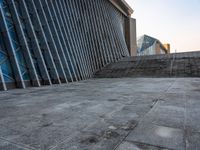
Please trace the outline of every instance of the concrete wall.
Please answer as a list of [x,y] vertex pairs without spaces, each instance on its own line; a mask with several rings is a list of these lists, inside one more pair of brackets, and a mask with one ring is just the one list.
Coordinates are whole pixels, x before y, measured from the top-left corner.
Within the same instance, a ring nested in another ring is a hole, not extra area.
[[126,42],[129,52],[131,56],[136,56],[137,54],[137,42],[136,27],[136,19],[128,17],[124,20],[126,20],[125,23],[125,36]]

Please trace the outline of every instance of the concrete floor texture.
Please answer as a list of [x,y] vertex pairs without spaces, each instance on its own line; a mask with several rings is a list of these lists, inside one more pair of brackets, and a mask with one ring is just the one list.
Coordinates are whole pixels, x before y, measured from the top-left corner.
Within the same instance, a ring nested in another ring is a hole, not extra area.
[[57,85],[38,88],[31,88],[23,90],[19,89],[12,90],[0,93],[0,150],[200,150],[200,78],[111,78],[109,79],[103,78],[101,79],[94,79],[63,85]]

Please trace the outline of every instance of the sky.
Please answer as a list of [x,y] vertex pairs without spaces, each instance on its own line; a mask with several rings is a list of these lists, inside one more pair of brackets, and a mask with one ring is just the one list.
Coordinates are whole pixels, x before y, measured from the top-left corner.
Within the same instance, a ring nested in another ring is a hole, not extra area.
[[134,13],[132,17],[137,19],[137,36],[141,36],[141,35],[145,34],[149,35],[158,39],[163,43],[171,43],[171,52],[178,52],[193,51],[200,50],[200,0],[126,0],[129,5],[134,9]]

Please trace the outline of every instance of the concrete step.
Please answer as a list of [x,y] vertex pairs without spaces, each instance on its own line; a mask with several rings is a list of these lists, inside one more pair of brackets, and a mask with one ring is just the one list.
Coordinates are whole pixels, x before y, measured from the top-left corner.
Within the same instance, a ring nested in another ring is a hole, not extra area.
[[97,78],[110,78],[131,77],[200,77],[200,51],[198,52],[190,52],[184,53],[170,54],[162,55],[142,56],[130,57],[126,57],[119,61],[115,63],[110,64],[101,70],[96,73],[95,76]]

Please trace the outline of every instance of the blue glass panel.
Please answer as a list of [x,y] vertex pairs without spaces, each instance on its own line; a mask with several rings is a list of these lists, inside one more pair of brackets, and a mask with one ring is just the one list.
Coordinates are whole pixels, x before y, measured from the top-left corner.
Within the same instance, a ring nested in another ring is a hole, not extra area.
[[5,82],[14,82],[13,74],[10,64],[9,60],[8,59],[2,64],[1,65],[2,71],[5,77],[6,76],[7,76],[7,80],[6,78]]
[[138,53],[142,52],[143,51],[144,51],[152,46],[152,45],[158,40],[154,38],[146,35],[145,35],[139,39],[138,42]]
[[4,43],[2,35],[0,33],[0,64],[4,78],[5,82],[14,82],[13,73],[11,67],[10,60],[9,62],[7,54],[6,52]]
[[16,56],[20,67],[20,70],[24,80],[29,80],[29,77],[28,72],[26,67],[26,63],[21,49],[20,48],[18,43],[19,43],[18,37],[16,33],[16,31],[14,27],[12,17],[8,8],[5,3],[4,12],[4,14],[6,18],[6,23],[9,29],[9,31],[8,31],[10,36],[12,40],[11,40],[13,47],[15,51]]

